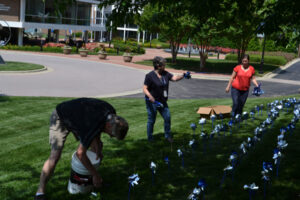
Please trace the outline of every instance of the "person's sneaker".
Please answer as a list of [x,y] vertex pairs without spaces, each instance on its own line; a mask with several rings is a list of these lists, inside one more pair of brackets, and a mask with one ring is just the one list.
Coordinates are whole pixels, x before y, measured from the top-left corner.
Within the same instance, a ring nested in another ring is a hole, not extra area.
[[42,195],[36,195],[34,196],[34,200],[47,200],[45,194],[40,194]]

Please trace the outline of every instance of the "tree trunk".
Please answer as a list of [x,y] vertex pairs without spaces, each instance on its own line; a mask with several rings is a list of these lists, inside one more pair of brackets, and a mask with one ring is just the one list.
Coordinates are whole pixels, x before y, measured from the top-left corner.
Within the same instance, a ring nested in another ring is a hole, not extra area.
[[171,46],[172,59],[172,63],[176,63],[177,56],[178,50],[178,48],[172,41]]
[[206,52],[204,53],[200,51],[199,53],[200,57],[200,71],[201,71],[205,68],[207,56],[207,53]]

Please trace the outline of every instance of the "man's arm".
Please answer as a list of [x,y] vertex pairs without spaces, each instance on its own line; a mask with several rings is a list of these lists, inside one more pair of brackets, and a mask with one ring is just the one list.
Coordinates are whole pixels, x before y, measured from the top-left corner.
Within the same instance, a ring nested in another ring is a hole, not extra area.
[[96,136],[95,137],[91,143],[91,145],[90,146],[92,151],[96,153],[97,157],[96,155],[96,159],[97,161],[99,157],[100,158],[102,162],[103,156],[102,152],[103,146],[103,141],[102,143],[100,136],[102,135],[98,135]]
[[102,179],[95,168],[91,163],[87,156],[87,149],[81,144],[80,144],[77,150],[76,154],[79,159],[81,162],[91,174],[93,177],[93,183],[95,187],[100,187],[102,183]]

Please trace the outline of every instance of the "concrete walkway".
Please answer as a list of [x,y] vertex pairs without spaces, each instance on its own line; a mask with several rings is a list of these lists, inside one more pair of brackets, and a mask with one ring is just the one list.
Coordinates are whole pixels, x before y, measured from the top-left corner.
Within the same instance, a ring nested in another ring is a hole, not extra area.
[[[171,57],[170,53],[167,53],[160,49],[146,49],[146,54],[133,57],[133,62],[129,63],[124,62],[122,56],[110,56],[105,60],[101,60],[95,55],[90,55],[85,58],[81,57],[77,54],[68,55],[52,53],[26,52],[14,51],[0,51],[0,55],[7,61],[20,61],[41,64],[45,65],[49,70],[36,73],[0,73],[1,95],[24,96],[54,96],[77,97],[87,96],[100,97],[112,97],[116,96],[135,97],[142,97],[142,87],[145,74],[152,70],[154,67],[141,65],[133,63],[138,61],[149,60],[158,55],[164,57]],[[224,92],[227,83],[230,77],[229,75],[201,73],[192,73],[193,80],[184,80],[170,84],[170,98],[215,98],[230,97],[230,95]],[[296,60],[282,67],[282,69],[258,79],[266,93],[264,96],[276,96],[292,94],[297,94],[300,86],[300,81],[284,79],[277,75],[293,66],[299,64],[300,60]],[[169,73],[180,74],[184,72],[182,70],[168,69]],[[292,67],[294,73],[300,76],[299,67]],[[220,55],[221,60],[225,55]]]

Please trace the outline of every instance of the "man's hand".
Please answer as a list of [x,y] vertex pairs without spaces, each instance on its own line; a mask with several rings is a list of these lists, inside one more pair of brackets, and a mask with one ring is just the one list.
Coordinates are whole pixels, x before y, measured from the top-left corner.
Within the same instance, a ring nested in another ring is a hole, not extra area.
[[152,96],[150,96],[149,99],[150,102],[154,103],[155,101],[154,97]]
[[93,176],[93,185],[97,188],[101,187],[102,185],[102,181],[103,181],[100,175],[98,174],[97,174]]

